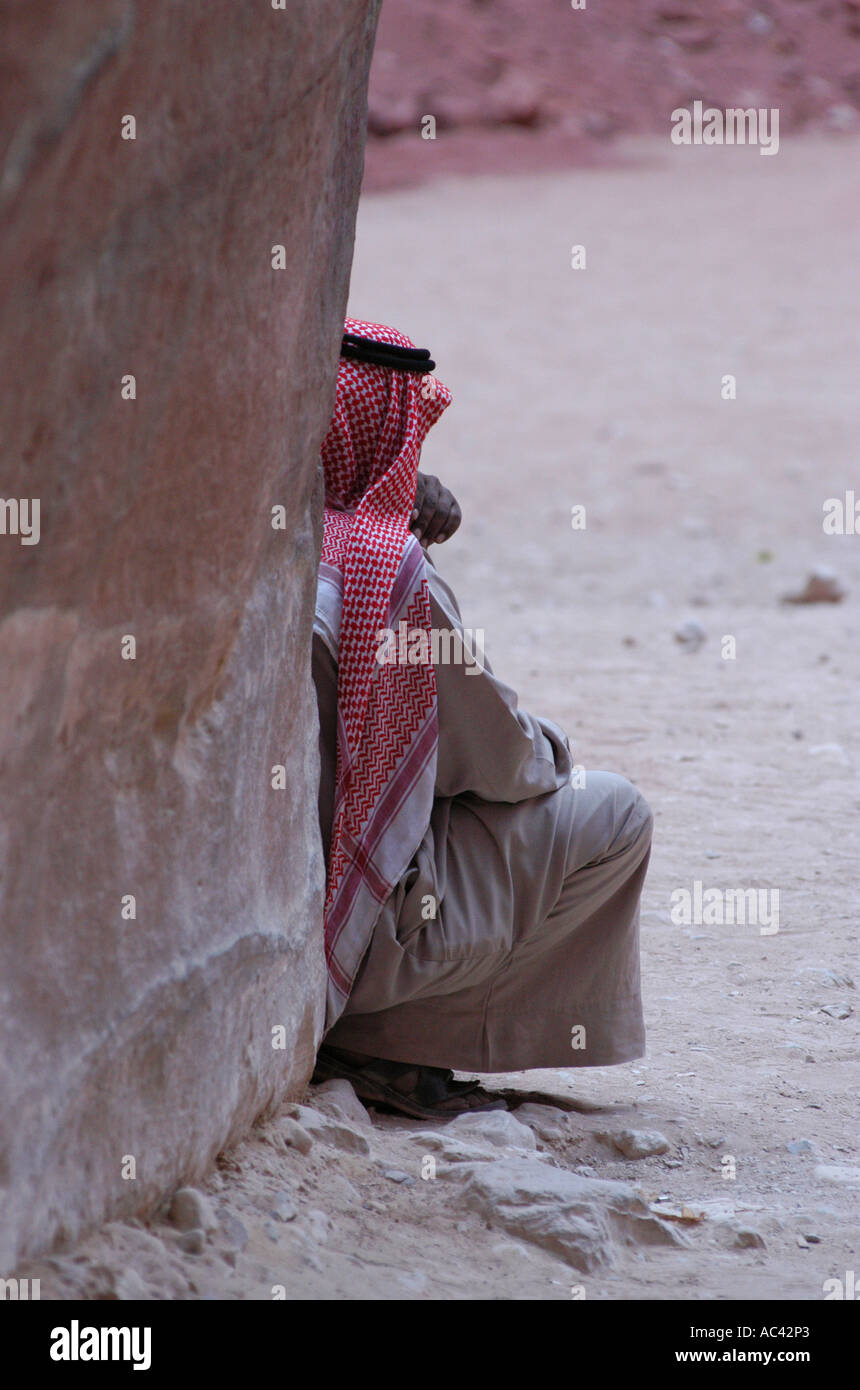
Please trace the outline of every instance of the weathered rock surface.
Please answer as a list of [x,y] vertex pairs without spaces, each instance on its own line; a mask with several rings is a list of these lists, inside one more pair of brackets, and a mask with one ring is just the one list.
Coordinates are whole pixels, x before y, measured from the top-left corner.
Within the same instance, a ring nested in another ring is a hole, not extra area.
[[567,1113],[555,1107],[537,1103],[527,1103],[517,1108],[515,1115],[518,1122],[529,1127],[537,1137],[550,1143],[566,1137],[571,1133]]
[[472,1139],[480,1143],[490,1144],[498,1148],[507,1148],[534,1151],[537,1145],[532,1130],[507,1111],[463,1113],[446,1126],[447,1134],[457,1139]]
[[289,1147],[296,1149],[300,1153],[307,1155],[311,1150],[313,1143],[312,1137],[305,1128],[292,1118],[286,1117],[280,1122],[279,1129],[280,1136]]
[[312,1140],[351,1153],[366,1155],[370,1153],[370,1146],[366,1137],[356,1129],[322,1112],[305,1105],[297,1105],[293,1107],[298,1124]]
[[602,1180],[590,1180],[538,1160],[519,1159],[451,1170],[457,1180],[465,1179],[464,1204],[513,1235],[561,1255],[575,1268],[585,1271],[613,1262],[616,1241],[631,1244],[683,1244],[684,1237],[652,1214],[643,1198],[628,1184]]
[[[318,448],[330,415],[361,171],[366,82],[378,0],[294,0],[283,10],[211,0],[204,6],[105,0],[74,6],[4,7],[4,99],[0,112],[0,241],[5,287],[1,308],[3,499],[39,501],[40,536],[0,533],[0,801],[0,1061],[0,1271],[105,1217],[149,1211],[177,1184],[195,1181],[256,1116],[306,1084],[321,1026],[324,976],[320,929],[323,871],[316,819],[316,714],[308,664],[319,531]],[[285,767],[285,790],[273,788],[274,766]]]
[[415,1132],[409,1136],[410,1140],[418,1149],[420,1153],[436,1157],[447,1163],[492,1162],[500,1156],[494,1147],[481,1146],[450,1134],[449,1130],[429,1130]]

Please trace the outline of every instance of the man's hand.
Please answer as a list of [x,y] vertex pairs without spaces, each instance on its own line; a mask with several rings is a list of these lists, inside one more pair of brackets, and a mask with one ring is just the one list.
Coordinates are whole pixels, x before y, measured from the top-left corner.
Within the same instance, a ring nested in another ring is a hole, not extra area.
[[424,546],[443,542],[450,538],[460,526],[462,516],[460,507],[450,490],[443,486],[437,477],[418,472],[417,487],[414,507],[409,527]]

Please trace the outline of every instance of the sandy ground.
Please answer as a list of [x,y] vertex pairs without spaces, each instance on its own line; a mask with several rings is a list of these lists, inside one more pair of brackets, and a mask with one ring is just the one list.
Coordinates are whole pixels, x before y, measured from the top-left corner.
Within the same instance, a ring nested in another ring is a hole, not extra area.
[[[179,1249],[172,1226],[113,1225],[39,1271],[48,1296],[271,1298],[279,1285],[288,1297],[569,1298],[574,1284],[589,1298],[823,1298],[823,1281],[860,1269],[858,1106],[858,900],[860,535],[825,536],[822,503],[860,485],[857,445],[858,286],[856,256],[858,143],[810,138],[785,143],[775,158],[738,148],[671,149],[666,141],[630,144],[626,167],[511,179],[471,178],[363,200],[350,311],[395,324],[432,349],[455,402],[427,445],[424,463],[459,494],[465,523],[436,561],[457,588],[467,625],[483,627],[494,668],[520,691],[523,705],[563,723],[584,766],[618,769],[640,785],[656,812],[656,841],[643,906],[642,956],[649,1054],[622,1068],[521,1074],[505,1083],[574,1098],[584,1109],[547,1119],[534,1161],[632,1182],[649,1201],[690,1208],[681,1245],[616,1242],[606,1262],[587,1272],[458,1200],[458,1181],[421,1181],[422,1125],[377,1114],[342,1127],[362,1142],[320,1129],[307,1155],[283,1142],[283,1117],[272,1120],[219,1166],[207,1189],[222,1211],[220,1229],[197,1254]],[[673,924],[669,895],[699,879],[705,887],[779,890],[779,932],[763,936],[756,925]],[[820,564],[835,568],[848,594],[843,603],[793,607],[778,601]],[[663,1132],[667,1153],[628,1161],[595,1136],[622,1126]],[[707,634],[696,652],[683,650],[672,634],[690,618]],[[571,244],[587,246],[587,270],[570,269]],[[737,400],[720,399],[723,374],[737,375]],[[571,507],[586,505],[587,529],[571,529]],[[722,659],[723,636],[736,638],[736,659]]]

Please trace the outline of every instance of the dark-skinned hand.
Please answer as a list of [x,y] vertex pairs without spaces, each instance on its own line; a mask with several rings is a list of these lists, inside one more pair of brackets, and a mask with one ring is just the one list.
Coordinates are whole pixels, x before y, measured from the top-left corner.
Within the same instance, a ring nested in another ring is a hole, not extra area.
[[424,546],[444,542],[454,534],[461,524],[462,516],[460,507],[450,490],[442,485],[437,477],[418,471],[416,496],[409,528]]

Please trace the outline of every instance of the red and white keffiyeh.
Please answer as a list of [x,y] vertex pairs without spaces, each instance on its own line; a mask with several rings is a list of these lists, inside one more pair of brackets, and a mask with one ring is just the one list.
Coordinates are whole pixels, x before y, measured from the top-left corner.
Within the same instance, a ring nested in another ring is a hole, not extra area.
[[[321,451],[326,489],[320,586],[339,609],[336,658],[338,663],[338,738],[335,801],[325,909],[325,947],[329,978],[327,1027],[341,1014],[382,906],[405,871],[430,821],[438,740],[435,672],[432,664],[379,664],[380,629],[396,629],[403,618],[411,628],[431,628],[430,605],[423,550],[409,530],[422,442],[451,401],[450,391],[434,376],[340,358],[334,415]],[[345,332],[406,348],[416,346],[396,330],[374,323],[347,319]]]

